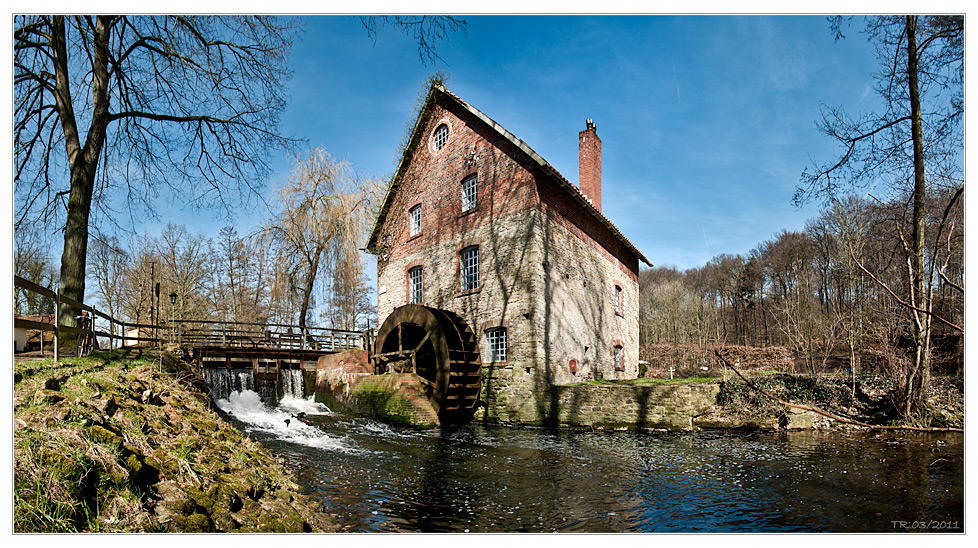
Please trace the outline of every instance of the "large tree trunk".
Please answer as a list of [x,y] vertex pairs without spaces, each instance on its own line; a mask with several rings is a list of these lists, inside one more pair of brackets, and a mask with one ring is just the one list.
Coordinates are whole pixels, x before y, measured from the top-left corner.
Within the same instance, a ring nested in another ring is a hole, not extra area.
[[[60,292],[66,296],[79,302],[84,302],[89,220],[98,161],[104,142],[108,116],[108,64],[109,18],[101,16],[96,19],[92,65],[93,116],[84,148],[81,144],[71,98],[68,67],[68,58],[64,16],[54,16],[51,39],[56,80],[55,98],[63,129],[70,174],[70,188],[66,214],[66,220],[61,269]],[[64,325],[77,325],[76,317],[80,314],[74,307],[63,307],[58,321]]]
[[[907,15],[906,20],[908,63],[908,79],[913,147],[914,181],[912,216],[912,231],[910,286],[910,303],[920,310],[931,311],[931,299],[927,292],[925,261],[925,182],[923,148],[922,120],[919,94],[916,40],[916,16]],[[922,401],[930,377],[929,344],[931,323],[928,314],[912,310],[914,334],[914,360],[907,378],[906,397],[902,414],[906,417],[913,413]]]

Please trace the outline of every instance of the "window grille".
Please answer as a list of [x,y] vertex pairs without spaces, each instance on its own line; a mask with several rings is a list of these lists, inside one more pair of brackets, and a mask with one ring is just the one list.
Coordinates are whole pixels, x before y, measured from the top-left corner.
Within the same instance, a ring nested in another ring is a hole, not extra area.
[[507,332],[506,328],[494,328],[486,331],[486,353],[489,361],[496,362],[507,362]]
[[423,301],[423,295],[422,291],[423,285],[423,275],[422,266],[412,268],[408,271],[409,277],[410,299],[410,304],[421,304]]
[[434,150],[438,151],[442,149],[447,142],[449,130],[446,124],[440,124],[436,129],[433,136],[433,146]]
[[624,371],[623,347],[619,345],[614,346],[614,365],[616,371]]
[[474,290],[479,288],[479,249],[477,245],[463,250],[460,255],[460,273],[461,291],[464,292]]
[[413,207],[409,210],[410,222],[410,236],[415,236],[421,232],[421,208],[420,204]]
[[477,188],[478,186],[476,174],[465,178],[462,182],[461,197],[462,211],[465,212],[475,209],[477,206]]

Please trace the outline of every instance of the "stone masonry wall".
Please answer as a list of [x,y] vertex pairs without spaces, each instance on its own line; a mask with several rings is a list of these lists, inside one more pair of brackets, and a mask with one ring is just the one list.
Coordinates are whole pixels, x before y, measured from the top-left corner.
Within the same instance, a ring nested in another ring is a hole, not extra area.
[[707,412],[714,405],[719,388],[718,384],[658,386],[594,385],[565,386],[557,388],[558,398],[559,424],[571,426],[589,426],[611,428],[663,428],[673,431],[692,430],[694,418]]
[[[378,314],[381,324],[394,308],[409,303],[408,269],[423,267],[423,304],[460,313],[483,342],[486,328],[506,327],[509,359],[503,363],[484,363],[484,399],[488,404],[489,421],[542,422],[551,421],[557,408],[552,386],[591,379],[620,379],[637,377],[638,321],[637,258],[595,220],[572,204],[573,199],[507,140],[463,108],[450,104],[436,106],[426,127],[419,129],[424,136],[403,176],[379,235],[378,278]],[[459,253],[471,245],[479,245],[479,289],[464,293],[460,290]],[[478,208],[472,212],[461,212],[461,180],[472,174],[478,175]],[[435,152],[429,137],[441,123],[451,128],[444,149]],[[410,236],[408,210],[420,203],[422,213],[421,234]],[[613,356],[615,343],[623,347],[625,371],[615,371]],[[615,285],[622,287],[625,304],[621,315],[614,308]],[[576,360],[576,373],[571,373],[570,360]]]

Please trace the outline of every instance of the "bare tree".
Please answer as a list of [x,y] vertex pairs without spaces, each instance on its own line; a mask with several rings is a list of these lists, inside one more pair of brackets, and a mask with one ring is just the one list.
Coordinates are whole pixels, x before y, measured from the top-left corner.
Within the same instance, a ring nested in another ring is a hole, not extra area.
[[15,65],[15,186],[18,203],[17,224],[41,222],[64,224],[64,245],[61,263],[61,290],[76,301],[84,301],[89,228],[93,209],[109,206],[103,197],[109,194],[125,195],[131,211],[139,206],[153,212],[155,197],[163,191],[182,198],[188,205],[231,204],[232,194],[252,192],[268,173],[267,150],[291,143],[276,132],[279,116],[285,106],[284,83],[288,76],[286,60],[297,31],[297,21],[263,17],[195,16],[59,16],[16,16],[14,35]]
[[[799,204],[813,198],[831,198],[845,188],[882,179],[895,187],[910,189],[909,234],[899,231],[906,259],[907,279],[904,302],[913,333],[914,358],[904,374],[898,408],[904,417],[910,416],[922,402],[930,373],[930,344],[933,304],[930,284],[934,274],[927,262],[927,244],[925,239],[928,186],[956,187],[962,185],[963,52],[964,16],[907,16],[869,17],[864,31],[877,48],[881,71],[876,74],[878,92],[884,103],[884,112],[867,114],[854,121],[842,110],[823,107],[823,117],[817,128],[841,144],[841,158],[804,170],[794,201]],[[843,18],[832,21],[837,36],[842,37]]]
[[[25,230],[14,242],[14,274],[20,277],[44,287],[51,289],[56,288],[57,271],[47,251],[47,247],[40,235],[31,230]],[[54,302],[49,298],[41,296],[33,292],[15,288],[14,295],[14,313],[20,315],[49,314],[54,312]]]
[[246,322],[262,322],[268,319],[267,311],[263,311],[260,306],[262,297],[261,292],[265,269],[264,258],[264,249],[255,247],[245,238],[239,237],[237,231],[231,226],[224,226],[218,236],[214,253],[214,261],[212,289],[215,308],[222,311],[224,316],[231,321]]
[[95,239],[90,250],[91,273],[96,283],[95,294],[104,305],[110,316],[117,317],[121,311],[120,306],[123,278],[128,266],[130,258],[126,251],[122,249],[117,238],[113,236],[111,237]]
[[[182,225],[168,224],[155,243],[155,251],[160,260],[161,272],[161,292],[164,309],[160,314],[161,318],[169,318],[171,312],[176,320],[209,318],[213,308],[212,289],[211,281],[214,258],[210,243],[203,234],[192,234]],[[172,311],[165,310],[170,292],[175,292],[177,296]]]
[[376,43],[378,27],[390,25],[400,29],[404,34],[411,36],[418,46],[419,59],[422,63],[435,62],[441,59],[437,54],[435,44],[436,42],[447,39],[451,33],[459,31],[465,32],[469,26],[466,21],[449,16],[433,16],[429,15],[413,16],[397,15],[399,16],[365,16],[359,17],[370,38]]
[[278,209],[263,230],[273,240],[278,251],[277,262],[285,268],[290,295],[295,288],[301,297],[298,313],[298,324],[305,327],[312,305],[313,291],[319,278],[339,278],[342,286],[351,287],[362,278],[363,258],[359,248],[363,242],[371,206],[375,200],[376,184],[364,184],[353,177],[347,163],[333,160],[324,149],[318,148],[298,159],[286,185],[280,191]]

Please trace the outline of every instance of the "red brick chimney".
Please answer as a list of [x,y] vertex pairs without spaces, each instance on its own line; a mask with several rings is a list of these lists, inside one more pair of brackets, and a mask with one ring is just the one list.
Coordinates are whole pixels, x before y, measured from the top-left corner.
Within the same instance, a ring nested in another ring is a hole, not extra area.
[[596,127],[592,119],[586,119],[586,129],[579,133],[579,182],[581,191],[598,211],[601,212],[601,141],[596,132]]

